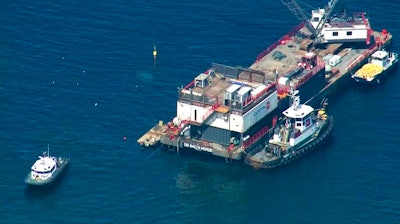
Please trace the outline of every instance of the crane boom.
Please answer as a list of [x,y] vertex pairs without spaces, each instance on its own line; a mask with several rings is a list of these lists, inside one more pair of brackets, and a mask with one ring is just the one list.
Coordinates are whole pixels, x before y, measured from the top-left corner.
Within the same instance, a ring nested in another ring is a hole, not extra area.
[[314,26],[311,22],[311,18],[307,17],[305,12],[304,11],[297,2],[296,0],[281,0],[281,1],[292,13],[294,15],[301,21],[304,23],[307,28],[312,34],[312,36],[318,40],[318,37],[322,30],[325,24],[331,15],[333,10],[335,6],[339,0],[330,0],[325,8],[324,14],[323,15],[316,26]]
[[316,29],[316,33],[315,31],[316,36],[318,36],[322,30],[324,26],[324,25],[328,19],[331,15],[335,6],[339,0],[331,0],[327,5],[325,9],[325,14],[323,18],[320,21],[315,29]]
[[316,30],[312,25],[310,22],[310,18],[307,17],[304,11],[295,0],[281,0],[281,1],[292,13],[294,15],[301,21],[304,22],[305,25],[313,35],[314,36],[316,36]]

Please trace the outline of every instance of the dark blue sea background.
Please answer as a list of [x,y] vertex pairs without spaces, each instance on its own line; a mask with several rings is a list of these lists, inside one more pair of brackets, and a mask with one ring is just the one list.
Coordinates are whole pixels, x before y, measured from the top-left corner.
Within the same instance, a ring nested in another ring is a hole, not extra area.
[[[167,122],[176,115],[177,87],[189,83],[195,76],[209,68],[212,62],[245,66],[251,65],[259,53],[286,33],[299,22],[281,2],[269,0],[225,1],[198,0],[186,1],[92,1],[46,1],[2,0],[0,6],[0,223],[256,223],[400,223],[400,105],[400,70],[395,71],[378,86],[363,88],[350,84],[343,87],[335,96],[330,98],[329,111],[335,118],[335,128],[329,141],[318,151],[284,168],[270,171],[255,170],[240,163],[226,164],[224,160],[193,154],[179,155],[163,150],[142,150],[135,141],[160,120]],[[398,12],[400,2],[385,0],[344,0],[339,2],[338,7],[346,6],[348,11],[365,11],[369,13],[372,29],[379,30],[385,28],[394,35],[393,51],[400,52],[399,42],[400,32]],[[26,187],[24,180],[34,162],[49,143],[52,155],[71,157],[71,165],[56,187],[34,192]],[[159,52],[154,66],[152,51],[155,43]],[[307,5],[318,7],[316,1],[304,0]]]

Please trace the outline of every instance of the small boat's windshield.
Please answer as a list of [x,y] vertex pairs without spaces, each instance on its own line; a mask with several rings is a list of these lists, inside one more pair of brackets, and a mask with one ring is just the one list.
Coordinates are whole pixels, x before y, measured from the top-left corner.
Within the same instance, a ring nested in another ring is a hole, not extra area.
[[38,174],[47,174],[53,172],[51,171],[42,172],[40,171],[36,171],[32,169],[32,171]]
[[38,174],[49,174],[53,172],[54,171],[56,167],[54,166],[51,170],[47,171],[39,171],[32,169],[32,171]]

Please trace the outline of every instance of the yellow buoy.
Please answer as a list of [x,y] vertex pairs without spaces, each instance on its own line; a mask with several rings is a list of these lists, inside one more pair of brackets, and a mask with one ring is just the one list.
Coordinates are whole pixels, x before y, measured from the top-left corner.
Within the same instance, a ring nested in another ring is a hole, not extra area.
[[154,44],[153,51],[154,65],[154,67],[156,63],[157,51],[156,46]]
[[157,56],[157,52],[156,47],[154,44],[153,52],[153,56],[156,57]]

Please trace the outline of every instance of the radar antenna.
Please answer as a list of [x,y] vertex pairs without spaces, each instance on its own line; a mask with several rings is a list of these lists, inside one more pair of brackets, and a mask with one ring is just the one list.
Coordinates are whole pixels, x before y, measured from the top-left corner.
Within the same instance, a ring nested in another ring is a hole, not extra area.
[[291,97],[292,101],[292,106],[295,111],[297,111],[300,107],[300,96],[298,95],[299,91],[294,89],[294,85],[290,85],[291,89],[290,90],[289,96]]

